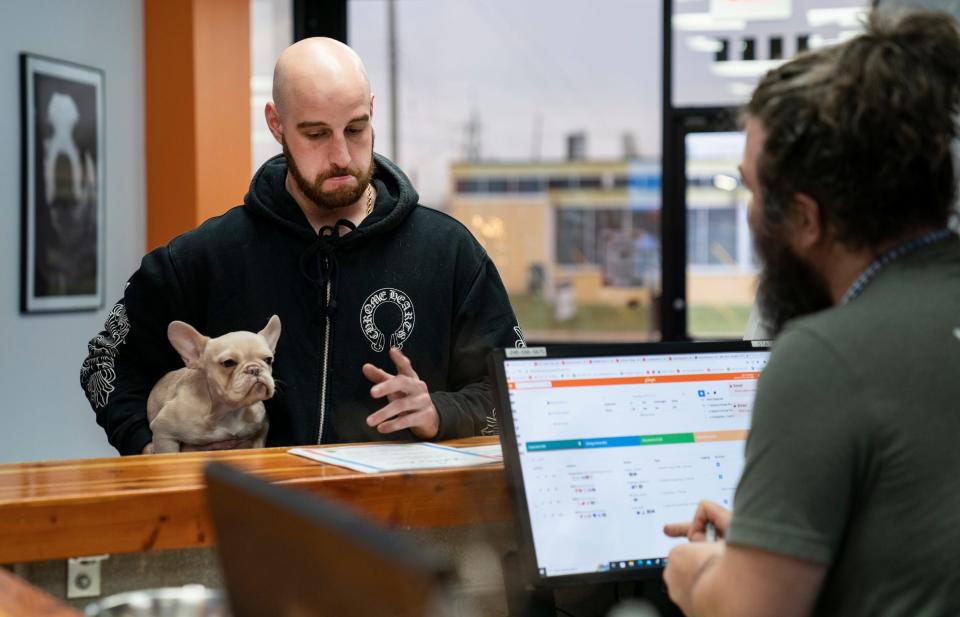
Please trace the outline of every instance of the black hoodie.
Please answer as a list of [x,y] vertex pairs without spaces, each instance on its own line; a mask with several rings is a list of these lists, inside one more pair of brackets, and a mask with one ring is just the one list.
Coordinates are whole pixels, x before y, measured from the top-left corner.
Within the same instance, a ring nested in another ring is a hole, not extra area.
[[388,160],[377,155],[374,181],[378,196],[373,211],[356,230],[340,237],[329,227],[316,234],[284,185],[287,169],[283,155],[270,159],[256,173],[243,203],[146,255],[108,317],[104,331],[91,340],[80,382],[111,444],[123,454],[138,454],[151,439],[145,403],[153,384],[165,373],[183,366],[165,335],[171,320],[184,320],[211,338],[234,330],[262,330],[272,313],[280,316],[282,327],[274,367],[278,393],[266,403],[270,424],[267,446],[414,438],[408,430],[382,436],[364,420],[387,402],[370,398],[371,383],[360,372],[367,361],[395,373],[387,352],[392,345],[400,347],[429,389],[440,418],[439,440],[480,434],[493,414],[492,394],[484,362],[490,348],[522,345],[517,324],[498,273],[483,249],[461,224],[445,214],[419,205],[418,196],[403,173]]

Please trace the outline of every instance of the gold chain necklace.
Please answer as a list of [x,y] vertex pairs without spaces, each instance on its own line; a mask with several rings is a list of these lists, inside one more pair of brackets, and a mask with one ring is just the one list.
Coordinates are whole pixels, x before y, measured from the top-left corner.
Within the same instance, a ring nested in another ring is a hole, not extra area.
[[372,185],[372,184],[368,185],[366,207],[365,216],[369,216],[372,212],[374,203],[375,190]]

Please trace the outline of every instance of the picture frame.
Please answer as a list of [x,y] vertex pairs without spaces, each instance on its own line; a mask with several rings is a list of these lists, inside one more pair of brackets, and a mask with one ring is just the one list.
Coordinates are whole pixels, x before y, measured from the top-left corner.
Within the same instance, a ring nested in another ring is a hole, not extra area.
[[96,310],[104,305],[105,257],[105,148],[104,72],[100,69],[28,53],[20,53],[21,88],[22,198],[21,238],[21,313]]

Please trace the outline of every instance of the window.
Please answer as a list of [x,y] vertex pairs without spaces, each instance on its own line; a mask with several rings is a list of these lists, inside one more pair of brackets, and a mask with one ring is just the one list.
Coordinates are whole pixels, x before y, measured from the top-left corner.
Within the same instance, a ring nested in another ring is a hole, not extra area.
[[733,208],[719,208],[717,209],[690,209],[687,214],[687,232],[688,264],[692,266],[711,265],[737,267],[737,210]]
[[557,263],[563,265],[592,265],[601,268],[605,285],[615,287],[654,285],[658,282],[660,264],[659,221],[656,211],[640,212],[623,209],[564,209],[560,210],[557,231]]
[[292,15],[293,11],[292,0],[250,0],[251,72],[251,164],[254,172],[268,159],[281,152],[281,148],[267,128],[264,116],[264,107],[272,97],[272,78],[275,62],[284,49],[292,43],[293,33]]
[[687,190],[687,258],[686,281],[688,306],[687,329],[690,335],[697,337],[737,337],[742,336],[754,295],[755,266],[752,253],[752,242],[747,222],[747,207],[749,195],[738,179],[736,167],[740,161],[745,137],[739,132],[688,133],[685,139]]
[[534,193],[543,192],[545,189],[544,181],[540,178],[520,178],[518,181],[518,192],[523,193]]
[[732,106],[746,102],[757,80],[769,70],[794,54],[808,49],[838,42],[858,31],[871,2],[867,0],[673,0],[672,64],[674,69],[672,100],[674,108]]
[[[652,314],[659,289],[660,91],[660,3],[613,0],[598,11],[595,5],[551,0],[459,0],[447,2],[395,1],[396,22],[390,26],[386,0],[351,0],[348,6],[349,43],[364,59],[375,95],[376,151],[394,159],[413,181],[425,205],[446,211],[471,229],[497,266],[528,340],[641,340],[659,337]],[[388,45],[391,26],[398,42],[393,60]],[[396,64],[396,94],[389,91],[391,65]],[[396,103],[396,126],[390,125]]]
[[774,60],[778,60],[783,58],[783,37],[775,36],[769,38],[769,59]]
[[579,179],[578,187],[581,189],[598,189],[602,187],[602,179],[597,176],[584,176]]
[[[738,107],[748,100],[758,79],[796,53],[836,43],[856,34],[870,5],[867,0],[801,0],[783,1],[751,0],[674,0],[672,20],[672,94],[667,127],[685,126],[684,143],[673,145],[685,153],[687,261],[684,278],[669,276],[664,305],[683,307],[666,314],[668,335],[685,334],[696,337],[742,337],[755,293],[756,262],[746,216],[747,193],[738,183],[736,167],[742,154],[743,135],[713,131],[735,126],[712,126],[710,118],[699,125],[680,125],[681,118],[695,118],[698,110]],[[675,323],[681,311],[686,312],[686,325]],[[673,187],[677,177],[667,179]],[[669,221],[679,227],[681,221]]]
[[487,184],[485,180],[477,179],[459,179],[456,184],[456,191],[459,193],[477,193],[486,192],[487,188]]

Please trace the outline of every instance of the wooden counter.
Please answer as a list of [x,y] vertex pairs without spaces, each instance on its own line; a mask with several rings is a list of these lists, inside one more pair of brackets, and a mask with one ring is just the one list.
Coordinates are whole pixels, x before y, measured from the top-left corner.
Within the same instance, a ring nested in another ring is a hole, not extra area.
[[[502,465],[406,473],[364,474],[287,454],[286,447],[256,450],[189,453],[0,465],[0,564],[90,555],[205,546],[213,542],[206,506],[202,472],[204,464],[212,460],[227,462],[277,483],[329,497],[391,527],[441,527],[511,520],[511,511]],[[455,446],[497,444],[497,438],[471,438],[446,443]]]

